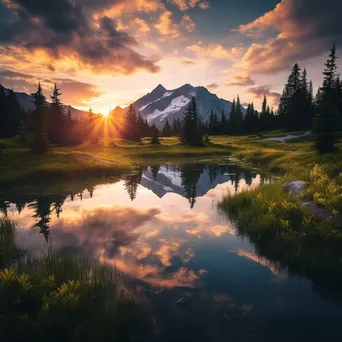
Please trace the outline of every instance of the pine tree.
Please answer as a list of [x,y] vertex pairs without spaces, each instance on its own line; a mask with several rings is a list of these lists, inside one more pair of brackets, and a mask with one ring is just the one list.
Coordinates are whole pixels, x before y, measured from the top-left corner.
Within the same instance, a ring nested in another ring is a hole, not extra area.
[[173,136],[172,135],[172,130],[168,120],[166,118],[166,122],[165,124],[162,132],[162,136],[167,137]]
[[60,90],[57,86],[57,84],[54,85],[53,93],[50,97],[52,101],[50,110],[49,121],[49,130],[48,128],[49,135],[49,139],[52,143],[57,144],[62,144],[65,140],[66,120],[62,103],[61,104],[60,97],[61,95]]
[[193,97],[186,109],[183,120],[181,139],[182,143],[192,145],[198,146],[203,145],[203,138],[199,129],[198,125],[198,121],[197,106],[196,101],[194,97]]
[[36,92],[32,94],[35,100],[34,102],[36,109],[34,127],[33,143],[32,148],[32,152],[38,154],[43,154],[47,151],[49,144],[48,136],[47,132],[48,126],[47,128],[46,105],[46,99],[43,93],[40,82],[38,88]]
[[209,117],[209,127],[208,125],[209,134],[213,135],[215,130],[214,115],[214,111],[212,110],[211,109],[211,113]]
[[123,138],[132,141],[140,141],[141,137],[138,131],[137,126],[137,116],[136,111],[133,105],[130,105],[124,119],[124,123],[123,127],[122,136]]
[[222,113],[220,127],[220,131],[219,133],[223,134],[227,134],[227,119],[225,114],[223,110]]
[[234,98],[232,108],[228,122],[229,130],[231,134],[239,134],[242,132],[243,124],[243,116],[241,108],[240,99],[238,95],[236,102]]
[[254,109],[252,109],[252,105],[248,103],[246,115],[244,119],[244,123],[243,128],[244,132],[249,133],[253,133],[255,129],[254,124]]
[[152,133],[152,137],[150,143],[154,145],[160,145],[160,141],[159,139],[160,133],[158,129],[154,123],[151,128]]
[[338,109],[336,103],[336,77],[337,79],[336,71],[337,67],[336,64],[336,49],[334,44],[328,59],[325,65],[325,68],[323,73],[324,77],[323,84],[318,93],[316,101],[316,113],[314,119],[315,145],[317,149],[320,153],[333,152],[337,139],[337,133],[341,126],[341,114]]

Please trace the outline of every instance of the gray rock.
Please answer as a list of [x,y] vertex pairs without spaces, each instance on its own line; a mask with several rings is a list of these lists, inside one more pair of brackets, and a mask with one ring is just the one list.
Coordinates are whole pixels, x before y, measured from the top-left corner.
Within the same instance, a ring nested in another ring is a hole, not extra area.
[[298,181],[289,181],[284,184],[284,186],[285,190],[292,194],[294,196],[298,196],[302,194],[304,192],[305,182],[300,180],[296,180]]

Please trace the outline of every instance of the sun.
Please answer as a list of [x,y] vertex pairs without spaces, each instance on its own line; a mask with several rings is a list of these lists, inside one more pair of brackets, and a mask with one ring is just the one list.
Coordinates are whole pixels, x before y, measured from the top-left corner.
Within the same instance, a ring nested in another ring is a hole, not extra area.
[[109,112],[102,113],[102,115],[104,118],[108,118],[110,115],[110,111],[107,111]]

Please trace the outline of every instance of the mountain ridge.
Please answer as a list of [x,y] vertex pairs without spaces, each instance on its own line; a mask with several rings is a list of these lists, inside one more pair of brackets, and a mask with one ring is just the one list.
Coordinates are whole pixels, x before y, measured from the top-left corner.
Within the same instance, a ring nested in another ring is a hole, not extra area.
[[[228,118],[232,108],[232,102],[231,102],[219,97],[215,94],[211,93],[208,89],[203,86],[199,86],[195,87],[188,83],[187,83],[177,88],[169,90],[160,84],[150,92],[137,100],[132,104],[143,119],[147,120],[150,125],[155,124],[160,130],[165,124],[167,119],[171,125],[173,119],[182,119],[186,108],[192,97],[195,97],[198,108],[199,119],[203,122],[208,122],[211,111],[217,114],[219,121],[222,117],[222,112],[224,112],[227,118]],[[128,107],[124,108],[120,107],[120,111],[117,107],[115,110],[117,116],[127,112]],[[241,110],[244,116],[246,112],[244,107],[241,106]]]

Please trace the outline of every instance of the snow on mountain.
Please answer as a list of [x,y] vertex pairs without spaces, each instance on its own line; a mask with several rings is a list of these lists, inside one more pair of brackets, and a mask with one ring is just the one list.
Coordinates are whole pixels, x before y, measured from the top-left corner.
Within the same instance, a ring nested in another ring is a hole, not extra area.
[[[186,107],[190,102],[192,97],[195,97],[198,106],[199,118],[202,122],[206,122],[209,118],[212,109],[220,119],[223,111],[228,118],[232,107],[232,103],[223,99],[218,98],[217,95],[211,93],[204,87],[194,87],[188,83],[179,88],[171,90],[168,90],[161,85],[159,85],[150,93],[137,100],[133,105],[143,118],[147,120],[151,126],[154,122],[158,128],[162,128],[165,124],[167,118],[171,124],[174,118],[178,119],[183,117]],[[243,107],[241,107],[244,115],[246,111]]]
[[[21,92],[14,92],[18,101],[22,108],[26,111],[35,109],[34,101],[34,97],[25,93]],[[74,119],[80,120],[88,114],[88,112],[80,110],[77,109],[71,106],[70,105],[71,111],[71,113]],[[9,89],[5,88],[4,89],[6,96],[9,92]],[[64,107],[66,113],[68,109],[68,108],[67,104]]]

